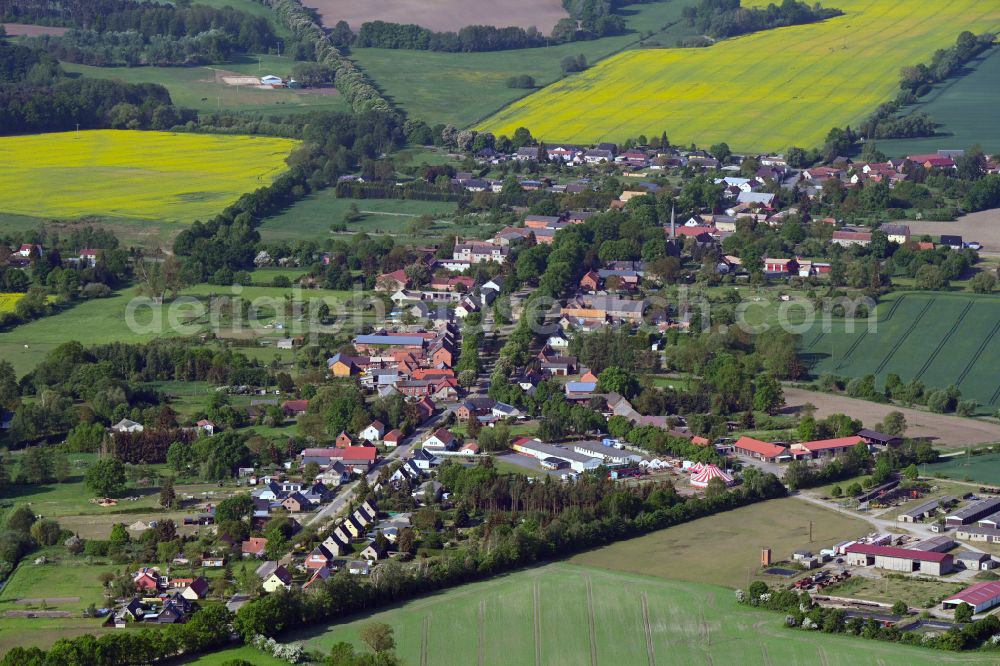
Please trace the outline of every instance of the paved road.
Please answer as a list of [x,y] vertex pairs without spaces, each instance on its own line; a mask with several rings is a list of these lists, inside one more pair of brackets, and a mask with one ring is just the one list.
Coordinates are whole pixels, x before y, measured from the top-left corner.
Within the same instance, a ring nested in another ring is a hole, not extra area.
[[[422,441],[433,431],[439,421],[446,417],[455,407],[450,407],[443,412],[432,417],[388,454],[374,465],[367,475],[370,486],[377,481],[380,470],[394,461],[405,457],[410,451],[415,443]],[[306,521],[307,525],[318,525],[322,528],[327,523],[332,523],[337,516],[350,502],[354,497],[359,481],[354,481],[341,489],[340,493],[328,504]]]

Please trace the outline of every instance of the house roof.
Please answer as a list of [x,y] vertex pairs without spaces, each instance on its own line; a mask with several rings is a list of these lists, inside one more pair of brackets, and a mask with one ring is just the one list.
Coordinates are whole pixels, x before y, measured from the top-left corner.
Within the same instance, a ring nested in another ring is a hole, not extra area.
[[847,437],[802,442],[800,446],[812,452],[828,449],[852,446],[856,444],[865,442],[861,437],[856,435]]
[[921,561],[940,563],[952,559],[952,555],[944,553],[924,551],[895,547],[883,546],[879,546],[868,544],[854,544],[846,548],[845,552],[887,557],[907,559]]
[[786,448],[783,446],[766,442],[742,435],[736,442],[734,446],[737,448],[751,451],[769,458],[778,456],[786,452]]
[[362,335],[355,338],[354,341],[357,344],[396,346],[422,346],[425,341],[424,337],[412,335]]

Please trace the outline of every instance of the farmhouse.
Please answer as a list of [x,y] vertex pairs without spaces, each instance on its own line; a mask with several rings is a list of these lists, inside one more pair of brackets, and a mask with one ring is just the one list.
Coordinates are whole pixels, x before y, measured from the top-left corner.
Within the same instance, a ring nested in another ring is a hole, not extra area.
[[805,442],[794,444],[790,447],[794,459],[813,459],[827,457],[832,457],[845,453],[859,443],[864,443],[863,439],[858,436],[845,437]]
[[843,246],[847,246],[856,245],[864,247],[868,246],[871,242],[871,233],[867,232],[844,230],[833,231],[831,242]]
[[735,453],[760,460],[766,462],[777,462],[783,460],[788,460],[792,457],[787,448],[781,445],[765,442],[745,436],[741,436],[733,446]]
[[945,609],[953,609],[962,603],[966,603],[973,607],[975,613],[983,612],[1000,604],[1000,581],[990,581],[975,584],[958,593],[943,600],[942,604]]
[[948,526],[953,527],[970,524],[997,512],[1000,508],[1000,498],[992,498],[973,503],[945,517],[945,521]]
[[917,572],[933,575],[941,575],[951,572],[953,568],[953,556],[947,553],[931,552],[913,549],[865,544],[853,544],[845,549],[848,564],[854,566],[873,566],[884,569],[903,572]]
[[883,224],[880,228],[887,236],[889,241],[901,244],[908,242],[910,238],[910,230],[907,225],[899,224]]

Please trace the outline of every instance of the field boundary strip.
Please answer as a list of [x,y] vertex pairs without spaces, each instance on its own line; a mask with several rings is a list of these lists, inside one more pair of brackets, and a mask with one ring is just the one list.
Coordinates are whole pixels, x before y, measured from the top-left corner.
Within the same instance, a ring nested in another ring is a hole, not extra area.
[[591,659],[591,666],[597,666],[597,649],[593,589],[592,577],[587,576],[586,581],[586,589],[588,609],[588,623]]
[[652,633],[649,617],[648,598],[646,592],[643,591],[639,594],[641,606],[647,653],[649,666],[655,666],[655,652],[653,644]]
[[917,316],[903,334],[892,346],[890,350],[875,370],[873,375],[877,376],[883,371],[897,351],[900,349],[908,338],[917,327],[917,326],[936,301],[936,297],[928,300]]
[[542,666],[541,651],[541,619],[540,596],[540,587],[537,579],[533,584],[533,602],[534,636],[535,658],[536,666]]
[[959,315],[952,327],[942,338],[913,379],[918,381],[922,375],[926,372],[947,343],[958,329],[975,303],[975,299],[970,299],[966,306]]
[[991,332],[983,341],[975,354],[970,360],[954,384],[959,387],[974,366],[985,349],[1000,329],[1000,319],[998,319]]

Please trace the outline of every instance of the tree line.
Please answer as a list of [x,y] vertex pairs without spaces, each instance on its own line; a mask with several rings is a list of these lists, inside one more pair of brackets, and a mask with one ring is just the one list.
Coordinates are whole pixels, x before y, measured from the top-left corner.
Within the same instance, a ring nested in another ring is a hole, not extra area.
[[378,21],[364,22],[355,36],[346,25],[336,33],[346,46],[423,50],[450,52],[479,52],[533,48],[622,34],[628,30],[620,16],[608,15],[594,22],[591,29],[580,27],[574,19],[565,19],[557,24],[549,37],[533,27],[523,28],[514,26],[500,27],[481,25],[466,26],[455,32],[437,32],[417,25]]
[[335,85],[348,101],[355,112],[377,111],[387,114],[397,114],[396,110],[361,70],[338,50],[331,38],[317,21],[316,17],[297,0],[256,0],[272,8],[277,16],[299,41],[310,46],[313,52],[315,62],[332,68],[335,72]]
[[818,3],[812,7],[805,3],[794,0],[783,0],[780,6],[772,3],[765,8],[746,8],[741,6],[740,0],[700,0],[697,5],[686,7],[682,11],[682,16],[702,34],[706,34],[718,39],[722,39],[758,31],[821,21],[844,14],[841,10],[821,7]]

